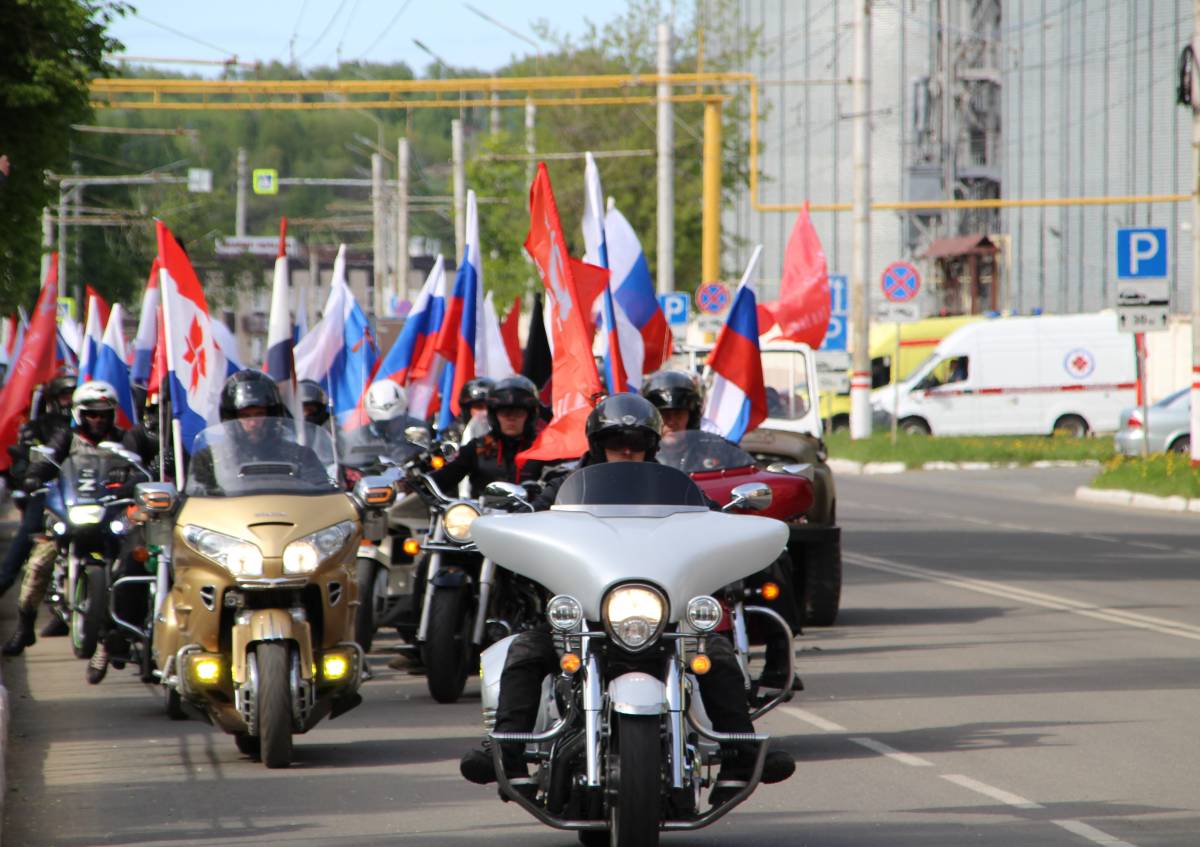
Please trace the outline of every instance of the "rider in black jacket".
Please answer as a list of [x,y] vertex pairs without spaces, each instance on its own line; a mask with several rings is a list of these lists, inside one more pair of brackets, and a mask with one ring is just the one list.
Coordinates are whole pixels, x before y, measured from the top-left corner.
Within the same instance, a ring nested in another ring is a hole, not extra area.
[[[579,466],[615,461],[653,461],[662,433],[662,418],[652,404],[635,394],[617,394],[604,399],[590,414],[586,424],[589,449]],[[494,729],[499,732],[531,732],[537,716],[542,680],[558,670],[559,660],[550,634],[543,630],[529,630],[518,635],[510,645],[501,679]],[[714,729],[724,732],[753,732],[742,673],[731,643],[722,637],[709,638],[706,649],[712,663],[710,671],[697,679],[701,697]],[[754,746],[730,748],[710,798],[714,806],[736,793],[751,775],[755,754]],[[530,794],[536,790],[523,759],[523,745],[503,745],[502,756],[506,775],[515,789]],[[496,780],[493,757],[487,748],[469,751],[459,763],[463,778],[481,785]],[[761,780],[769,784],[787,779],[794,771],[794,759],[785,751],[768,753]],[[534,504],[536,508],[548,508],[567,476],[551,481]]]
[[518,477],[517,455],[531,446],[540,428],[538,392],[534,383],[525,376],[515,375],[496,382],[487,393],[487,412],[490,432],[463,445],[454,460],[432,475],[442,492],[451,494],[464,478],[469,479],[472,496],[480,496],[489,483],[498,481],[519,482],[538,479],[542,470],[542,462],[527,462]]

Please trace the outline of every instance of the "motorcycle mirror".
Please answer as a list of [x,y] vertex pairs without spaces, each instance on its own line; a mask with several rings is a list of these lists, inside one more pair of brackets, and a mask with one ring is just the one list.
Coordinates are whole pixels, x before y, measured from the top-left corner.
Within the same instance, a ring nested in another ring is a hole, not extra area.
[[453,462],[458,454],[458,446],[448,440],[439,445],[438,450],[442,456],[448,462]]
[[395,487],[387,477],[375,475],[362,477],[354,486],[354,495],[366,508],[379,509],[390,507],[395,501]]
[[721,509],[726,512],[737,507],[755,511],[760,511],[770,507],[772,500],[772,492],[770,487],[764,483],[746,483],[731,489],[732,500]]
[[488,484],[485,488],[484,494],[493,497],[500,497],[521,500],[525,500],[525,491],[522,486],[512,483],[504,481],[496,481]]
[[147,511],[159,514],[166,514],[173,510],[178,499],[177,489],[174,484],[163,482],[146,482],[135,485],[134,498],[136,503]]
[[425,427],[419,426],[409,426],[404,431],[404,437],[410,442],[427,450],[431,445],[431,439],[429,431]]

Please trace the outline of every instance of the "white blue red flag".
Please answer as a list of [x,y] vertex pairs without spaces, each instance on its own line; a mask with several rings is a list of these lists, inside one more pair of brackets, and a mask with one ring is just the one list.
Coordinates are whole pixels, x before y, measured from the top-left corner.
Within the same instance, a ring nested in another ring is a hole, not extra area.
[[195,437],[207,426],[219,421],[219,396],[227,374],[226,359],[214,336],[214,326],[220,323],[211,318],[201,284],[187,256],[165,224],[159,221],[157,225],[158,259],[170,397],[177,434],[175,444],[178,467],[182,467],[182,451],[190,452]]
[[131,381],[136,384],[146,385],[149,381],[158,333],[157,323],[160,301],[158,264],[156,258],[152,265],[142,300],[139,323],[133,346],[134,355],[131,371]]
[[[605,286],[600,301],[601,329],[605,382],[609,395],[628,391],[630,386],[628,373],[631,369],[639,375],[637,382],[640,386],[640,355],[635,367],[627,369],[624,359],[624,355],[627,339],[621,339],[610,274],[610,284]],[[605,203],[599,173],[594,159],[590,151],[585,153],[585,200],[582,226],[585,244],[584,261],[599,267],[609,268],[605,229]],[[639,338],[636,352],[640,352],[641,343]]]
[[406,384],[418,371],[422,374],[429,370],[437,338],[445,316],[445,282],[444,259],[440,254],[416,299],[397,338],[380,365],[377,379],[390,379],[402,385]]
[[480,357],[477,361],[477,374],[496,380],[512,376],[515,372],[507,343],[503,334],[493,299],[493,294],[490,290],[484,297],[481,322],[479,330],[482,335],[482,342],[479,346]]
[[122,329],[124,314],[123,307],[119,304],[112,305],[93,373],[93,379],[106,382],[113,386],[118,398],[117,425],[124,429],[130,428],[138,419],[131,386],[130,366],[127,362],[127,351]]
[[78,354],[80,384],[94,379],[94,370],[104,332],[104,318],[100,302],[95,295],[89,295],[88,300],[84,331]]
[[296,403],[297,396],[294,357],[294,327],[291,316],[289,288],[288,257],[286,251],[286,237],[287,219],[282,218],[279,251],[275,264],[270,312],[269,317],[266,358],[264,370],[277,384],[286,407],[291,409],[296,419],[301,418]]
[[345,245],[341,245],[335,262],[331,288],[321,319],[294,349],[296,379],[313,379],[325,387],[330,396],[337,422],[343,427],[350,428],[366,423],[359,401],[375,375],[379,359],[378,352],[368,320],[346,282],[345,261]]
[[707,395],[701,427],[736,443],[749,431],[758,426],[767,416],[766,396],[758,338],[758,308],[752,282],[762,251],[762,245],[758,245],[753,253],[736,293],[725,323],[707,360],[714,373],[713,383]]

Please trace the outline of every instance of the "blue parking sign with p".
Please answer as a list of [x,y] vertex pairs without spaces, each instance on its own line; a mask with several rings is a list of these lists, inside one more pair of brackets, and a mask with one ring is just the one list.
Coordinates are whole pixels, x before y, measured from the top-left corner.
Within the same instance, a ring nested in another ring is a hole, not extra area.
[[674,292],[659,295],[659,301],[668,325],[673,326],[686,325],[689,317],[689,295],[685,292]]
[[831,302],[831,314],[825,337],[821,345],[820,350],[843,351],[847,349],[848,299],[848,276],[831,274],[828,278]]
[[1118,279],[1147,279],[1164,278],[1168,276],[1168,237],[1166,228],[1129,228],[1118,228],[1116,232],[1117,274]]

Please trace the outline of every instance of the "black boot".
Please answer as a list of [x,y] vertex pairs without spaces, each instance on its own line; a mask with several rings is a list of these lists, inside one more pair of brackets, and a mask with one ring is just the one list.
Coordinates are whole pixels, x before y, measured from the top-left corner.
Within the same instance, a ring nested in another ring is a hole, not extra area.
[[70,632],[67,624],[56,615],[52,615],[50,619],[42,629],[39,634],[43,637],[60,637],[65,636]]
[[[737,794],[748,782],[753,773],[753,764],[758,752],[747,747],[736,751],[732,757],[723,761],[717,780],[709,796],[710,805],[716,806],[727,801]],[[765,758],[760,784],[774,784],[790,778],[796,769],[793,756],[785,751],[776,750],[768,752]]]
[[25,648],[34,644],[37,640],[34,632],[37,610],[19,610],[18,628],[0,650],[5,656],[16,656],[22,654]]

